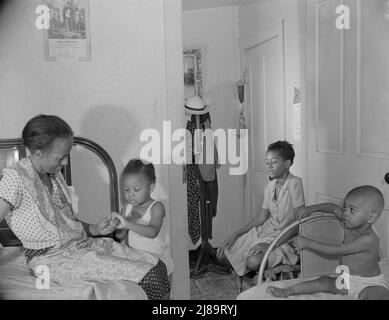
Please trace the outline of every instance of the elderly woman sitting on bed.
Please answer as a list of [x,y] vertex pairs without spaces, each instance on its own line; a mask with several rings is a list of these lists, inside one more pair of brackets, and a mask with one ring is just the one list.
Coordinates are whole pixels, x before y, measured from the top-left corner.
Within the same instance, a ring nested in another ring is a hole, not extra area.
[[22,134],[24,144],[29,150],[31,155],[15,164],[13,168],[3,169],[3,177],[0,183],[0,221],[5,218],[9,226],[24,246],[28,265],[35,274],[37,266],[44,265],[49,267],[51,280],[60,283],[72,280],[128,280],[138,283],[145,291],[149,299],[163,299],[170,290],[166,267],[162,262],[151,255],[122,245],[109,238],[91,238],[95,236],[107,235],[113,232],[119,221],[109,216],[96,225],[88,225],[77,220],[74,214],[69,190],[60,171],[67,162],[67,158],[73,146],[73,132],[67,123],[55,116],[39,115],[30,120],[26,125]]

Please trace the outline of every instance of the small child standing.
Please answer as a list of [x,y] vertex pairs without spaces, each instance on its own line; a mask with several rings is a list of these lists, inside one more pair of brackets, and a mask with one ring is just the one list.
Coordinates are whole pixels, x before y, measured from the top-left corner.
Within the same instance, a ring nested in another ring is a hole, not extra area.
[[121,223],[116,227],[116,237],[126,243],[131,247],[146,251],[158,257],[166,264],[168,275],[172,273],[174,266],[169,251],[169,238],[165,228],[164,219],[166,215],[164,206],[162,203],[151,198],[151,193],[154,192],[156,179],[154,166],[139,159],[131,159],[123,171],[122,177],[123,181],[123,191],[126,202],[120,214],[115,214]]
[[303,237],[298,237],[296,241],[297,250],[308,249],[325,254],[340,257],[340,265],[348,266],[349,272],[349,282],[347,288],[337,288],[337,277],[329,276],[324,276],[314,280],[303,282],[288,288],[268,287],[268,292],[278,297],[287,297],[291,295],[306,294],[312,294],[320,292],[347,295],[357,298],[373,300],[380,299],[389,299],[388,285],[379,267],[379,239],[371,226],[380,216],[384,208],[384,199],[381,191],[372,186],[360,186],[350,191],[346,196],[343,209],[332,203],[313,205],[303,209],[301,218],[315,212],[326,212],[335,214],[343,222],[344,230],[344,242],[339,245],[330,245],[311,240]]

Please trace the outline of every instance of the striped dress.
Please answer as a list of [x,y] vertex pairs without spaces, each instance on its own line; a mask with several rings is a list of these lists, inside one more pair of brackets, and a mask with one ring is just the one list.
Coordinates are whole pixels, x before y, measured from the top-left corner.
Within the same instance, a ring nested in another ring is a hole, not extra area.
[[[303,187],[301,179],[289,173],[288,177],[276,196],[277,181],[276,179],[270,182],[264,192],[264,197],[263,208],[270,210],[270,215],[267,221],[262,225],[251,229],[246,233],[239,237],[236,241],[230,248],[223,251],[225,255],[238,275],[244,275],[247,271],[246,266],[249,250],[254,246],[260,243],[270,243],[281,233],[279,232],[295,220],[294,209],[301,206],[305,205]],[[273,251],[269,258],[269,267],[272,267],[280,263],[293,265],[297,263],[298,257],[290,243],[286,243]]]

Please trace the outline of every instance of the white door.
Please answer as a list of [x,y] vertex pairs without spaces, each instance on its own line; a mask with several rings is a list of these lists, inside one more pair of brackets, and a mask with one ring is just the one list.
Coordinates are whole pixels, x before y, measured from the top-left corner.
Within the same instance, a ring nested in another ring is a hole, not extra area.
[[[246,198],[245,217],[246,223],[262,209],[264,188],[269,182],[265,165],[266,149],[269,144],[285,137],[284,102],[283,48],[282,41],[282,26],[277,26],[260,36],[246,44],[250,47],[245,50],[245,55],[248,86],[247,85],[248,92],[246,100],[248,117],[249,145],[249,170],[247,176],[247,187]],[[255,41],[256,45],[250,46]]]
[[[306,74],[305,85],[306,89],[307,159],[307,178],[308,184],[305,188],[309,204],[326,201],[341,202],[347,192],[354,187],[367,184],[378,187],[384,194],[386,202],[386,209],[389,208],[389,195],[388,184],[384,182],[385,173],[389,171],[389,127],[387,123],[389,116],[389,96],[388,92],[389,74],[389,23],[384,16],[384,1],[376,0],[363,1],[359,0],[342,1],[338,0],[317,1],[309,0],[306,4]],[[388,211],[386,210],[376,225],[381,241],[381,248],[384,256],[388,257]],[[350,29],[339,30],[336,26],[336,20],[341,15],[336,13],[336,8],[342,4],[347,5],[350,10]]]

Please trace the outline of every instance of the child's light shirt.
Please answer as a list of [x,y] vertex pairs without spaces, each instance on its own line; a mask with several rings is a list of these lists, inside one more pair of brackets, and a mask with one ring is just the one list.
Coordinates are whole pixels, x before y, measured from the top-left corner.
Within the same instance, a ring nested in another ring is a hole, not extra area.
[[[155,238],[150,238],[142,236],[137,233],[130,230],[128,232],[128,243],[131,247],[149,252],[160,258],[166,265],[168,273],[169,275],[173,270],[173,263],[170,255],[169,244],[169,238],[166,230],[164,218],[162,222],[161,228],[158,234]],[[154,200],[147,209],[144,215],[136,220],[135,223],[142,225],[149,225],[151,218],[151,209],[157,201]],[[125,213],[125,217],[132,217],[131,213],[133,206],[128,203]]]
[[277,179],[272,180],[265,189],[264,196],[263,208],[270,210],[270,215],[268,219],[261,227],[261,237],[269,237],[273,239],[278,235],[281,230],[296,220],[294,209],[299,207],[305,205],[303,186],[301,178],[295,176],[290,172],[284,184],[276,196]]

